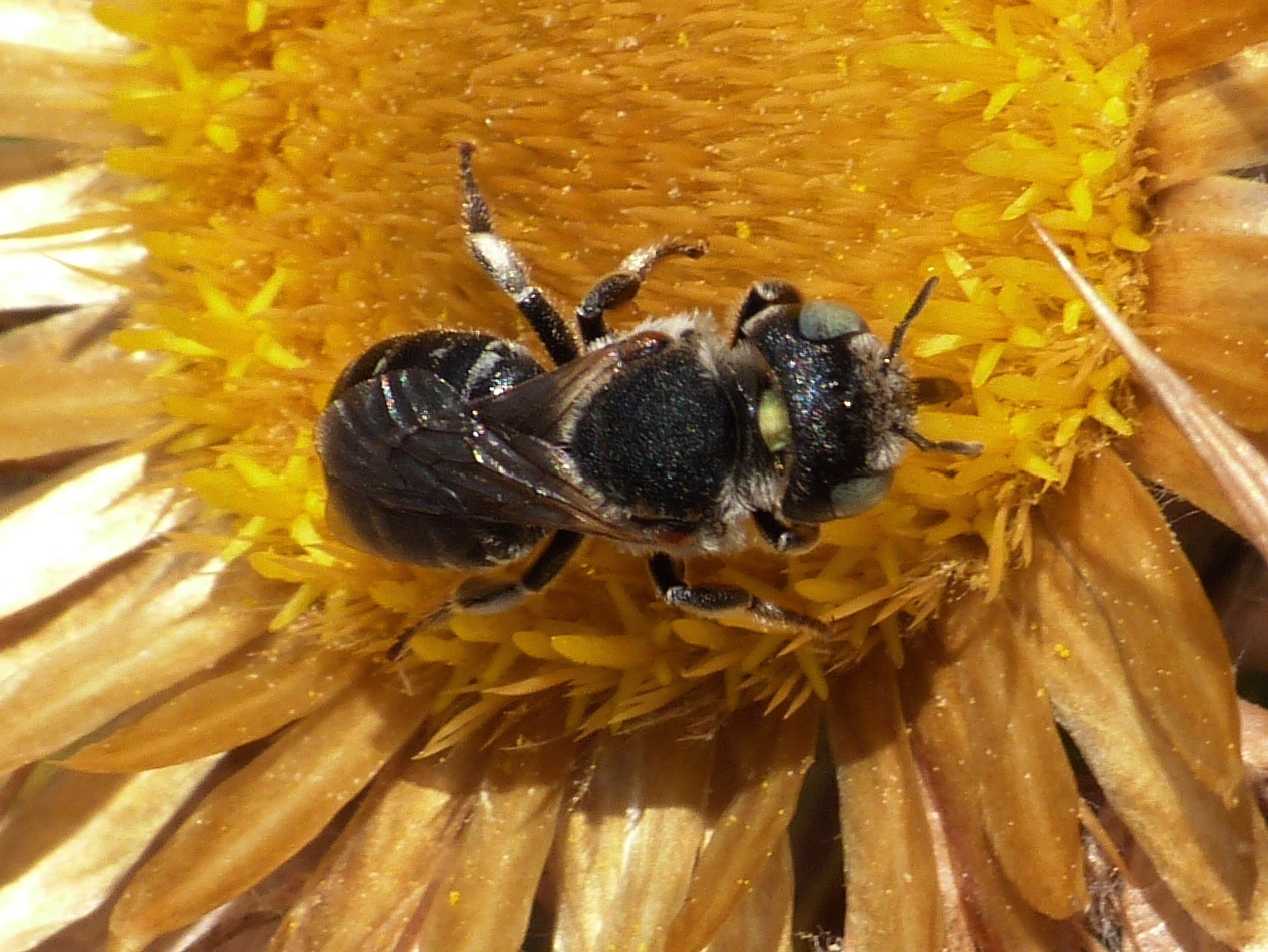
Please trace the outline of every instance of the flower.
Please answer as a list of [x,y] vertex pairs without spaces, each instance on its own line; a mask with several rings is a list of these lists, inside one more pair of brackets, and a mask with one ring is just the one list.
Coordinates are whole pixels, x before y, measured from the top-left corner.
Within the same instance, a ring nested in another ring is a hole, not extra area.
[[[1250,44],[1268,32],[1255,10],[1221,9],[1179,40],[1161,3],[1137,2],[1131,28],[1100,3],[771,5],[757,11],[716,3],[655,15],[637,6],[479,11],[465,4],[99,3],[99,20],[142,44],[113,83],[111,115],[147,136],[107,152],[114,174],[136,177],[66,223],[24,230],[23,240],[74,244],[85,228],[131,227],[148,252],[146,271],[121,276],[135,297],[124,327],[103,344],[91,309],[53,316],[7,338],[14,394],[40,393],[40,421],[3,438],[7,457],[68,464],[12,501],[0,529],[10,575],[2,739],[13,781],[0,916],[18,948],[102,909],[114,949],[132,949],[191,923],[248,922],[252,890],[273,910],[250,945],[514,948],[540,932],[561,948],[776,948],[789,943],[793,872],[787,832],[823,720],[831,741],[847,867],[846,944],[859,948],[1070,947],[1137,924],[1089,915],[1088,858],[1166,884],[1137,905],[1236,948],[1265,943],[1264,826],[1246,784],[1228,653],[1202,589],[1153,501],[1123,463],[1237,525],[1181,434],[1150,406],[1132,406],[1127,371],[1024,225],[1034,213],[1074,249],[1080,267],[1237,426],[1265,429],[1264,340],[1253,293],[1228,300],[1227,257],[1258,261],[1262,183],[1211,174],[1263,158],[1243,122],[1263,71]],[[456,229],[453,142],[479,137],[482,178],[502,227],[569,300],[652,229],[710,237],[710,259],[664,265],[641,298],[648,312],[714,306],[774,265],[812,294],[853,301],[890,326],[927,273],[947,281],[908,345],[917,369],[957,381],[962,395],[919,419],[929,437],[983,441],[980,461],[912,456],[882,507],[825,529],[825,545],[791,563],[756,553],[692,569],[841,623],[826,647],[683,617],[649,601],[638,560],[596,543],[548,596],[502,616],[460,617],[414,638],[412,665],[391,671],[368,655],[446,596],[457,577],[377,560],[329,538],[310,427],[341,364],[387,333],[457,322],[518,336],[515,314],[462,257]],[[1154,191],[1159,227],[1150,233],[1139,211],[1143,190]],[[1136,164],[1137,134],[1157,155],[1152,179]],[[109,60],[79,63],[75,76],[102,83]],[[1090,769],[1073,768],[1053,714]],[[82,4],[53,7],[64,30]]]

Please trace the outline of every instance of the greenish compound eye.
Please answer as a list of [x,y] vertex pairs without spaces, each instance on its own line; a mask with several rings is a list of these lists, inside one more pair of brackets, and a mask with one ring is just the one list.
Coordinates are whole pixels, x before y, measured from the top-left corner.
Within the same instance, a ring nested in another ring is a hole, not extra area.
[[838,484],[831,490],[830,496],[834,515],[841,518],[857,515],[877,504],[885,497],[893,481],[893,472],[888,472],[869,476],[861,477]]
[[758,411],[758,427],[763,440],[767,447],[773,454],[786,448],[791,442],[791,426],[787,407],[779,391],[775,389],[767,389],[761,396]]
[[798,330],[804,338],[814,341],[823,341],[835,339],[847,334],[869,331],[867,325],[857,313],[846,306],[824,301],[811,301],[802,305],[798,317]]

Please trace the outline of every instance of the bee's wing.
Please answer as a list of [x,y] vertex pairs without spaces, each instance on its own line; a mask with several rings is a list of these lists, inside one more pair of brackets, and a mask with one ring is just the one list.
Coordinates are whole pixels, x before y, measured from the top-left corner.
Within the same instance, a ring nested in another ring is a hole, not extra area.
[[516,523],[571,530],[634,542],[654,542],[659,534],[654,527],[644,528],[619,519],[579,484],[563,450],[546,436],[567,410],[558,402],[576,400],[622,364],[621,343],[586,354],[553,374],[533,378],[502,397],[472,405],[465,403],[455,389],[428,371],[413,368],[389,372],[346,390],[328,407],[318,424],[318,439],[328,478],[342,483],[392,509],[494,523]]

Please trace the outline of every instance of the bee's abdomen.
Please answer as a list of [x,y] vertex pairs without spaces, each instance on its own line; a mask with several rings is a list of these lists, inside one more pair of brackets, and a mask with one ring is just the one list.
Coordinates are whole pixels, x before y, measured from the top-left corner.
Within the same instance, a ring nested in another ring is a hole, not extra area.
[[[373,458],[382,444],[391,444],[414,415],[426,414],[428,405],[458,399],[466,402],[500,394],[543,371],[527,351],[513,343],[482,334],[435,330],[382,341],[349,365],[340,376],[318,426],[318,448],[324,465],[328,492],[327,521],[335,535],[347,543],[395,561],[459,568],[492,566],[521,558],[542,538],[545,530],[530,526],[436,515],[386,506],[364,490],[359,477],[344,478],[358,471],[355,460]],[[391,374],[396,385],[387,388],[403,400],[401,405],[381,404],[373,387],[358,387],[364,382],[381,379]],[[419,473],[418,492],[445,492],[446,472]]]

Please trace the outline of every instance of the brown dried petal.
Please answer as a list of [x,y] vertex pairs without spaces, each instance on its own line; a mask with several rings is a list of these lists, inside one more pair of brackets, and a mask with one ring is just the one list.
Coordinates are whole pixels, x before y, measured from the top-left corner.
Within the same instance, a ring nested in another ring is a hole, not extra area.
[[115,57],[85,51],[61,53],[29,46],[0,43],[0,134],[7,136],[46,138],[87,145],[108,146],[116,144],[127,134],[109,119],[105,107],[109,86],[109,75],[103,70]]
[[1111,833],[1126,864],[1122,872],[1119,905],[1123,936],[1127,947],[1140,952],[1229,952],[1228,947],[1205,933],[1184,910],[1159,878],[1158,873],[1146,854],[1122,827],[1121,822],[1109,821],[1104,825]]
[[1219,62],[1244,48],[1268,38],[1268,8],[1259,0],[1232,0],[1183,6],[1167,0],[1134,0],[1131,4],[1131,25],[1134,35],[1148,43],[1150,50],[1150,69],[1154,79],[1167,79]]
[[[1013,574],[1009,596],[1037,639],[1040,671],[1061,723],[1071,733],[1115,809],[1154,862],[1181,904],[1207,931],[1233,945],[1268,941],[1268,835],[1243,783],[1225,793],[1237,798],[1231,803],[1194,777],[1191,760],[1172,743],[1153,715],[1165,699],[1142,699],[1127,669],[1120,639],[1110,625],[1118,623],[1118,612],[1106,613],[1088,587],[1089,577],[1110,588],[1109,605],[1124,600],[1114,593],[1118,586],[1168,582],[1151,566],[1143,578],[1116,572],[1101,578],[1080,573],[1042,525],[1036,527],[1034,557],[1030,568]],[[1228,727],[1222,699],[1213,699],[1218,709],[1213,713],[1176,695],[1172,699],[1197,733],[1219,735]],[[1164,665],[1208,665],[1186,642],[1184,633],[1172,624],[1171,656],[1160,651]],[[1133,519],[1120,511],[1112,519],[1121,536]],[[1170,604],[1164,617],[1183,616],[1188,608],[1178,601]],[[1136,632],[1135,638],[1153,638],[1154,628]],[[1085,491],[1077,497],[1085,504],[1096,503]],[[1121,542],[1131,552],[1131,537]]]
[[104,454],[84,462],[51,484],[42,484],[8,501],[0,512],[0,560],[5,566],[5,584],[0,587],[0,618],[26,608],[68,586],[108,562],[143,545],[179,523],[188,512],[172,490],[141,488],[146,468],[145,453],[124,455]]
[[709,741],[685,737],[684,722],[673,720],[627,734],[605,736],[597,742],[590,771],[584,776],[585,794],[561,822],[551,869],[557,888],[554,950],[558,952],[599,952],[609,949],[645,949],[651,952],[664,948],[669,925],[684,903],[706,827],[705,811],[713,749]]
[[833,682],[828,711],[828,726],[836,768],[848,900],[846,906],[845,947],[848,952],[939,951],[944,945],[940,898],[932,844],[901,707],[892,663],[883,651],[874,651],[860,664]]
[[1226,176],[1210,176],[1166,190],[1155,201],[1154,212],[1160,228],[1151,237],[1152,246],[1143,258],[1149,275],[1146,304],[1150,315],[1177,315],[1196,323],[1233,322],[1268,328],[1265,304],[1268,294],[1268,183]]
[[1192,445],[1161,408],[1150,401],[1139,410],[1136,420],[1136,432],[1130,437],[1117,442],[1114,447],[1141,479],[1156,483],[1175,493],[1243,535],[1248,533],[1244,523],[1228,501],[1223,489]]
[[558,809],[568,787],[567,778],[576,748],[570,740],[560,738],[564,723],[563,711],[546,710],[534,721],[499,736],[471,802],[471,812],[456,847],[453,874],[441,883],[411,947],[421,952],[436,949],[478,952],[518,952],[522,945],[539,880],[555,837]]
[[1156,504],[1115,453],[1104,452],[1078,465],[1063,493],[1050,496],[1038,511],[1076,586],[1068,592],[1068,610],[1078,618],[1084,632],[1095,631],[1113,640],[1128,677],[1136,703],[1159,727],[1197,778],[1230,803],[1242,790],[1243,770],[1238,750],[1238,724],[1231,664],[1220,626],[1197,577],[1179,547]]
[[900,675],[904,708],[915,729],[917,761],[925,766],[942,829],[948,840],[959,893],[973,911],[968,918],[978,943],[987,949],[1014,952],[1067,952],[1078,945],[1071,922],[1054,920],[1035,910],[1016,888],[995,857],[981,820],[983,797],[994,793],[980,788],[970,752],[975,743],[968,717],[972,710],[962,695],[958,672],[949,667],[931,639],[906,661]]
[[720,808],[707,843],[698,858],[685,904],[670,928],[667,952],[695,952],[708,944],[749,890],[753,881],[779,844],[792,817],[805,773],[811,763],[818,724],[818,710],[808,705],[784,720],[763,716],[752,707],[730,716],[717,741],[723,763],[733,765],[737,775],[722,784],[715,774],[714,802],[721,795]]
[[155,424],[151,409],[152,396],[141,386],[146,369],[143,364],[120,361],[108,369],[96,367],[78,368],[59,362],[15,367],[0,365],[0,461],[27,459],[101,445],[135,436]]
[[411,737],[426,715],[428,701],[400,693],[398,685],[387,677],[366,679],[292,727],[248,765],[215,788],[165,844],[140,869],[120,899],[111,921],[112,949],[140,950],[154,937],[188,923],[251,887],[317,835],[335,813],[364,787],[384,763]]
[[247,569],[224,570],[219,562],[165,548],[142,556],[75,600],[68,609],[0,653],[0,702],[6,714],[0,721],[0,770],[7,770],[55,752],[138,703],[198,671],[264,632],[270,612],[257,599],[272,591]]
[[790,846],[786,837],[768,861],[751,888],[734,908],[704,952],[793,952],[791,932],[794,888],[794,873]]
[[89,777],[61,771],[29,793],[0,834],[0,930],[0,946],[13,952],[28,948],[97,908],[111,893],[154,838],[215,765],[215,758],[207,759],[125,778]]
[[[1265,109],[1265,91],[1268,87],[1268,45],[1259,44],[1210,69],[1162,97],[1154,104],[1142,135],[1142,144],[1153,151],[1149,163],[1160,175],[1154,186],[1165,188],[1215,173],[1256,166],[1268,160],[1268,114]],[[1194,19],[1177,7],[1174,14],[1181,19]],[[1238,8],[1236,0],[1227,6]]]
[[366,673],[368,664],[342,652],[322,651],[309,645],[297,658],[295,649],[253,653],[243,658],[231,670],[192,685],[135,721],[75,753],[63,764],[75,770],[118,772],[146,770],[190,760],[236,747],[267,735],[320,706]]
[[1009,607],[999,600],[989,604],[980,593],[972,593],[960,600],[940,623],[946,644],[953,647],[945,662],[959,677],[959,703],[965,704],[963,718],[970,743],[964,754],[968,769],[978,779],[983,823],[994,853],[1017,890],[1033,907],[1054,920],[1076,915],[1087,904],[1076,782],[1055,727],[1051,707],[1034,666],[1034,660]]
[[442,877],[455,867],[460,833],[470,814],[479,774],[489,755],[474,738],[438,756],[415,761],[403,755],[380,773],[364,802],[308,882],[303,893],[279,929],[270,948],[276,952],[320,949],[324,952],[368,952],[399,949],[418,918],[431,904],[448,901],[437,889]]

